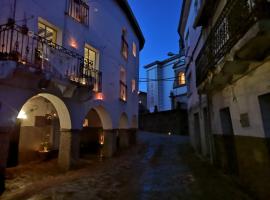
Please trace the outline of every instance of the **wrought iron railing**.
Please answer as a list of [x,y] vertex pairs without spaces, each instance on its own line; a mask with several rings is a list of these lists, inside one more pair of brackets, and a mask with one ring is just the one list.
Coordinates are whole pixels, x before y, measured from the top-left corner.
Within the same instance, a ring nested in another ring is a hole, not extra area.
[[255,23],[261,19],[268,18],[270,17],[270,6],[268,0],[228,0],[228,1],[212,29],[206,41],[197,58],[196,62],[196,66],[197,86],[207,77],[207,72],[215,66],[231,49],[244,35]]
[[54,78],[63,79],[67,79],[77,85],[93,87],[93,90],[97,91],[101,91],[101,82],[102,76],[101,72],[94,68],[93,67],[93,62],[74,52],[41,37],[28,30],[28,28],[24,26],[20,26],[12,24],[9,24],[0,26],[0,60],[12,60],[21,64],[30,69],[37,71],[51,73]]

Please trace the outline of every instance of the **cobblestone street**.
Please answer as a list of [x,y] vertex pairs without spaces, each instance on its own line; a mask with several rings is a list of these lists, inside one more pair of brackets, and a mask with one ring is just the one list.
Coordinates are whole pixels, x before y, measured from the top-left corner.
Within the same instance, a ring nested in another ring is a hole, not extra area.
[[120,153],[111,159],[100,160],[94,157],[87,160],[81,160],[78,168],[64,174],[56,168],[56,161],[51,161],[43,164],[38,163],[28,166],[22,166],[8,171],[7,189],[1,199],[57,200],[86,199],[96,200],[101,199],[115,200],[130,199],[130,200],[159,199],[163,200],[168,199],[184,199],[230,200],[246,200],[250,199],[247,195],[242,192],[235,183],[206,163],[199,160],[190,150],[188,144],[188,137],[176,136],[171,136],[148,133],[140,133],[138,145]]

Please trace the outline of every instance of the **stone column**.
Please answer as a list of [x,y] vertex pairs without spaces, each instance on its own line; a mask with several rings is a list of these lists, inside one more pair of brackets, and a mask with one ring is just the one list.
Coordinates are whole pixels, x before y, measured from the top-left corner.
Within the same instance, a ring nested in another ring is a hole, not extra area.
[[58,156],[58,164],[61,169],[66,171],[70,169],[73,166],[71,165],[75,165],[79,158],[79,142],[80,144],[79,137],[79,130],[63,130],[62,128],[60,135],[59,155]]
[[5,188],[5,171],[7,163],[8,154],[9,150],[9,130],[10,132],[11,128],[6,128],[0,127],[0,162],[0,195],[4,192]]
[[120,148],[125,148],[129,147],[130,143],[129,142],[129,137],[130,135],[128,129],[120,129],[119,132],[119,144]]
[[107,157],[112,157],[116,151],[116,131],[114,130],[105,130],[103,131],[104,135],[104,143],[102,151],[104,156]]

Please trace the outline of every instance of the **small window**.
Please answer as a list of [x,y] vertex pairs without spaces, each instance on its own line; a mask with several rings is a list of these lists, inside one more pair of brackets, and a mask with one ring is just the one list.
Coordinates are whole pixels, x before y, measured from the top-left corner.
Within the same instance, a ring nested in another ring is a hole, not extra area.
[[127,30],[123,29],[122,34],[122,39],[121,52],[122,56],[127,60],[128,58],[128,44],[126,40],[126,31]]
[[183,72],[179,72],[178,75],[178,85],[185,85],[186,84],[185,73]]
[[126,72],[124,68],[122,67],[121,66],[120,73],[120,100],[125,101],[127,101],[127,92],[126,77]]
[[134,79],[132,79],[132,92],[136,92],[136,80]]
[[133,42],[132,52],[134,57],[138,56],[137,55],[137,48],[135,42]]
[[57,31],[51,27],[41,22],[38,22],[38,35],[43,38],[53,43],[56,43],[57,39]]
[[75,19],[79,22],[83,24],[88,25],[89,23],[89,6],[82,0],[70,0],[69,9],[69,16],[70,16]]

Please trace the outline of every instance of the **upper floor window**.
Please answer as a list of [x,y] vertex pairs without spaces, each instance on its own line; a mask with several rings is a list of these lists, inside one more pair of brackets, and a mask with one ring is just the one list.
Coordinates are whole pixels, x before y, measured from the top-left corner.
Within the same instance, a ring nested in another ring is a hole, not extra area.
[[132,52],[134,57],[138,56],[137,55],[137,48],[135,42],[133,42]]
[[124,28],[122,31],[122,42],[121,49],[121,53],[126,60],[128,59],[128,44],[126,40],[126,31]]
[[51,27],[46,24],[39,21],[38,24],[38,35],[43,38],[53,43],[56,43],[57,39],[57,31]]
[[[87,80],[87,79],[91,79],[89,80],[93,81],[94,86],[93,90],[95,91],[99,91],[100,87],[99,84],[100,78],[98,75],[97,71],[99,67],[99,55],[98,51],[89,45],[87,44],[85,44],[84,51],[84,59],[83,78],[83,82]],[[85,78],[86,80],[84,80]]]
[[90,45],[86,44],[84,48],[84,55],[85,61],[85,65],[87,65],[92,68],[98,68],[98,55],[97,50],[96,50],[92,47]]
[[178,85],[185,85],[186,84],[185,73],[183,72],[179,72],[178,75]]
[[82,0],[69,0],[69,10],[68,14],[75,19],[81,23],[88,25],[89,23],[89,6]]
[[120,73],[120,99],[124,101],[127,101],[127,92],[126,77],[126,70],[122,67],[121,66]]
[[131,83],[132,85],[132,92],[136,92],[136,80],[134,79],[133,78]]

